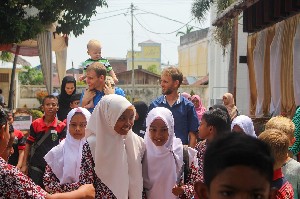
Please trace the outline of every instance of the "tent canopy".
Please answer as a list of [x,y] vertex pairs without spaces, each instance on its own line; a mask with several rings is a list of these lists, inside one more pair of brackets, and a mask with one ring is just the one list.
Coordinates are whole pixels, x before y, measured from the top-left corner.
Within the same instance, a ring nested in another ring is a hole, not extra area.
[[54,32],[46,31],[37,35],[37,39],[33,39],[27,40],[17,44],[8,44],[0,45],[0,51],[7,51],[13,53],[17,55],[28,56],[39,56],[42,66],[42,70],[45,80],[46,87],[48,91],[48,93],[52,93],[52,72],[51,68],[52,64],[52,51],[56,52],[56,64],[60,81],[65,76],[67,52],[68,38],[66,35],[60,35]]

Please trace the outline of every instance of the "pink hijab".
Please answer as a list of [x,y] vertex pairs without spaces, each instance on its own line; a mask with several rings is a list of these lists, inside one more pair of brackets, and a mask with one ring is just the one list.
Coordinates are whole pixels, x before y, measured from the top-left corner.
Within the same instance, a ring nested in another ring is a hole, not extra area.
[[201,98],[197,95],[193,95],[191,98],[191,102],[192,101],[196,98],[199,102],[199,106],[197,107],[195,107],[196,112],[200,123],[202,118],[202,117],[204,113],[206,110],[206,109],[202,104]]

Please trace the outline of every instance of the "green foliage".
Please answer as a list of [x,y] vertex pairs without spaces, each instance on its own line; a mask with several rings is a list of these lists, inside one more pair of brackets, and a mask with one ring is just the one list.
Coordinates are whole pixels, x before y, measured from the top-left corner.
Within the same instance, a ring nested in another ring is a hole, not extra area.
[[43,116],[43,112],[39,110],[34,109],[30,109],[30,113],[32,116],[32,120],[34,120],[42,117]]
[[160,71],[156,65],[151,65],[145,70],[147,70],[158,75],[160,75]]
[[191,96],[195,95],[195,93],[192,89],[190,93]]
[[184,35],[189,33],[192,32],[193,28],[193,27],[186,25],[186,32],[184,32],[180,31],[176,33],[176,36],[180,35]]
[[79,86],[87,85],[86,84],[86,82],[84,81],[76,81],[76,85]]
[[[216,3],[217,10],[217,14],[219,14],[232,4],[235,0],[197,0],[193,3],[192,10],[192,14],[201,22],[205,20],[205,17],[207,13],[213,4],[214,3]],[[216,28],[213,34],[215,41],[220,44],[223,49],[223,55],[225,54],[225,50],[228,45],[231,41],[232,33],[232,28],[233,24],[232,20],[229,20],[221,26]]]
[[214,32],[213,33],[214,38],[216,42],[220,44],[223,49],[223,57],[225,54],[225,50],[228,45],[229,44],[231,43],[232,33],[233,21],[231,20],[229,20],[221,26],[216,28]]
[[[41,32],[54,22],[58,21],[59,25],[57,28],[57,32],[61,32],[64,34],[68,34],[72,33],[76,36],[78,36],[84,32],[84,28],[88,26],[92,16],[96,14],[96,7],[101,6],[99,7],[107,6],[106,0],[92,0],[88,1],[84,0],[78,0],[74,1],[68,0],[28,0],[2,0],[0,8],[0,19],[1,23],[0,34],[0,44],[17,43],[29,39],[36,38],[36,35]],[[27,17],[26,8],[33,8],[31,7],[37,8],[39,11],[37,15]]]
[[13,55],[12,54],[12,53],[4,51],[2,51],[0,55],[0,59],[4,61],[9,62],[11,60],[12,60]]
[[23,66],[23,69],[27,70],[24,72],[20,72],[19,75],[19,80],[22,85],[42,85],[44,84],[44,80],[43,76],[42,71],[35,68],[31,68],[30,66]]
[[214,2],[214,0],[195,0],[192,6],[192,13],[199,21],[200,22],[204,21],[206,19],[207,13]]

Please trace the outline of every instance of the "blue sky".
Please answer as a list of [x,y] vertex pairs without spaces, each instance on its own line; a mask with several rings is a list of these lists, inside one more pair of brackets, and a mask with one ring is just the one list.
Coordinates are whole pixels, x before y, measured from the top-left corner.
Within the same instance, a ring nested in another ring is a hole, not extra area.
[[[97,8],[98,15],[93,16],[89,26],[85,28],[85,33],[76,38],[72,35],[69,36],[69,42],[67,62],[67,68],[71,68],[72,60],[76,69],[82,62],[88,58],[86,51],[86,44],[91,39],[96,39],[102,42],[102,57],[109,57],[126,58],[127,51],[131,49],[131,23],[130,6],[132,2],[135,8],[133,25],[134,29],[134,51],[140,50],[137,44],[150,39],[161,44],[162,48],[162,63],[177,64],[178,58],[177,49],[179,45],[180,37],[175,35],[177,31],[186,31],[185,23],[194,26],[194,31],[209,26],[209,17],[206,22],[201,24],[195,20],[192,20],[191,7],[193,0],[134,0],[130,1],[126,0],[107,0],[108,8]],[[39,64],[39,57],[23,57],[34,66]],[[55,57],[52,57],[55,63]]]

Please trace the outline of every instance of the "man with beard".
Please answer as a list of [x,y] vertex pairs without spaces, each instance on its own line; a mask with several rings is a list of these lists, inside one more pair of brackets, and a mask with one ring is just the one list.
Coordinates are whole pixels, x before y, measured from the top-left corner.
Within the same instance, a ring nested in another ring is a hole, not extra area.
[[176,137],[181,139],[182,143],[189,146],[194,148],[196,144],[198,128],[199,127],[199,123],[195,109],[193,103],[184,97],[179,93],[178,94],[178,90],[183,80],[183,75],[179,69],[174,67],[168,67],[163,70],[161,76],[161,86],[163,95],[152,101],[149,107],[149,111],[156,107],[163,107],[167,108],[172,112],[174,119],[175,126],[174,128]]

